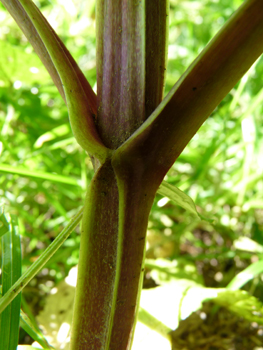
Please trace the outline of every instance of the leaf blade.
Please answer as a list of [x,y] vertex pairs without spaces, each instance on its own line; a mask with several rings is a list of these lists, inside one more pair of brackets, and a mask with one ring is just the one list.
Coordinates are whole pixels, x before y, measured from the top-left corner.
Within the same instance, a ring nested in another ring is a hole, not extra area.
[[[11,215],[11,224],[12,246],[12,285],[20,278],[22,270],[22,260],[21,247],[20,236],[18,231],[18,227],[17,218],[13,215]],[[21,291],[14,299],[11,304],[11,318],[10,325],[11,323],[10,332],[10,339],[9,350],[16,350],[18,344],[19,332],[20,319],[21,297]]]
[[44,252],[14,284],[8,290],[5,294],[0,300],[0,314],[23,289],[29,282],[43,267],[64,242],[79,223],[81,221],[83,213],[83,207],[70,221],[69,223],[61,232],[52,243],[48,246]]
[[[11,263],[12,257],[11,246],[12,244],[11,233],[9,230],[2,238],[2,294],[4,295],[11,288],[12,284],[12,268]],[[7,305],[9,306],[1,313],[0,318],[1,318],[0,323],[1,334],[0,335],[0,349],[9,349],[9,344],[10,338],[9,338],[11,322],[11,305]]]
[[163,181],[159,188],[157,192],[165,197],[167,197],[181,207],[190,212],[196,216],[200,219],[200,217],[198,213],[194,203],[192,199],[177,187],[168,183],[165,181]]
[[256,261],[258,262],[253,263],[234,277],[227,286],[226,288],[229,290],[233,290],[233,291],[237,290],[241,288],[248,282],[259,274],[263,272],[263,260]]
[[19,175],[29,177],[33,177],[41,179],[49,180],[50,181],[62,183],[71,185],[80,186],[78,180],[65,176],[46,172],[42,172],[28,169],[29,168],[21,167],[11,166],[7,164],[0,164],[0,171]]
[[21,310],[20,315],[20,324],[23,329],[36,341],[44,348],[50,349],[54,349],[48,342],[45,338],[41,331],[38,329],[36,327],[30,320],[26,314]]
[[0,216],[0,237],[1,237],[9,231],[9,226],[8,222],[4,213],[3,212]]
[[[2,248],[3,252],[2,257],[2,291],[3,297],[6,293],[21,275],[21,249],[20,238],[17,227],[17,220],[15,216],[11,216],[9,230],[2,238]],[[14,350],[17,348],[19,331],[19,324],[21,301],[21,293],[19,293],[12,302],[0,315],[0,349]]]

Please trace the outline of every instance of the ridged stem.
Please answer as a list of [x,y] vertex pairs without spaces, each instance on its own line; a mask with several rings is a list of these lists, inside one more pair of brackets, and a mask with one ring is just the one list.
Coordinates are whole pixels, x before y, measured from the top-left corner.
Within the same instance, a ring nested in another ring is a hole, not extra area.
[[71,350],[105,350],[110,331],[110,317],[113,300],[116,266],[118,231],[118,190],[113,169],[110,163],[106,163],[98,169],[89,187],[85,201],[81,234],[80,254],[78,268],[78,276],[74,306],[73,325],[71,336]]

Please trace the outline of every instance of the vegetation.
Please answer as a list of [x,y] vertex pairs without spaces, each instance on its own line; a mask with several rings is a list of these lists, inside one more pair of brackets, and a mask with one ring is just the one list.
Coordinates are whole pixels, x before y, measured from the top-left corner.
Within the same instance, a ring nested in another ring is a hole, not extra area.
[[[144,269],[143,290],[133,348],[169,349],[171,338],[174,349],[213,349],[238,348],[239,334],[243,339],[240,348],[253,349],[262,345],[262,290],[263,250],[262,147],[262,82],[263,60],[257,58],[263,50],[260,40],[263,31],[262,23],[254,36],[243,16],[242,29],[234,40],[241,40],[236,46],[229,40],[230,29],[224,34],[221,44],[226,55],[229,41],[232,47],[240,48],[230,66],[211,55],[203,58],[209,73],[213,72],[216,62],[222,63],[222,74],[200,76],[188,71],[187,77],[198,85],[191,86],[191,95],[186,95],[183,89],[181,98],[187,98],[188,110],[180,109],[176,125],[171,124],[164,138],[160,124],[146,148],[151,157],[136,148],[136,139],[125,148],[119,145],[134,131],[134,126],[124,134],[118,134],[111,144],[103,124],[97,124],[108,151],[96,143],[96,136],[91,128],[85,129],[95,140],[92,145],[81,145],[103,163],[109,157],[108,150],[120,147],[113,158],[113,168],[108,165],[98,169],[98,162],[90,159],[72,135],[66,106],[41,62],[4,7],[0,4],[0,130],[0,194],[5,213],[0,216],[0,233],[2,237],[2,270],[8,272],[2,276],[2,295],[0,308],[10,304],[1,315],[1,330],[5,336],[0,337],[0,349],[15,349],[16,344],[10,342],[19,324],[11,318],[19,315],[20,301],[17,297],[9,304],[13,296],[19,294],[23,311],[20,318],[19,344],[32,343],[34,338],[45,348],[51,348],[38,329],[37,322],[44,326],[47,338],[56,349],[68,346],[68,328],[64,327],[71,322],[72,314],[58,304],[60,299],[67,305],[72,305],[73,288],[66,284],[65,279],[79,260],[80,230],[77,225],[81,219],[87,186],[92,182],[90,193],[93,199],[90,210],[99,210],[94,214],[84,214],[84,227],[99,230],[97,224],[111,227],[109,217],[116,215],[117,206],[113,172],[117,174],[119,190],[126,206],[120,216],[131,227],[139,208],[145,223],[152,204],[148,225]],[[170,1],[168,58],[165,91],[165,97],[187,68],[243,1]],[[95,1],[37,1],[38,7],[48,19],[81,68],[93,89],[108,89],[96,78],[95,39]],[[82,270],[90,285],[94,283],[93,292],[94,302],[111,291],[111,276],[118,272],[121,282],[118,288],[125,286],[126,275],[121,275],[122,264],[110,260],[103,245],[97,260],[94,252],[98,248],[94,246],[89,254],[93,268],[87,277],[87,264]],[[121,296],[114,294],[108,308],[121,314],[120,321],[107,320],[99,325],[112,330],[113,337],[99,339],[101,348],[122,349],[127,347],[127,336],[120,340],[117,334],[129,333],[133,316],[114,304]],[[110,202],[99,202],[94,174],[93,163],[97,172],[96,178],[101,192],[111,189]],[[14,283],[19,277],[19,250],[11,251],[9,246],[19,247],[18,231],[22,242],[22,282]],[[245,1],[257,10],[253,17],[252,26],[263,16],[259,1]],[[195,100],[201,77],[209,85],[210,95],[200,94],[199,99]],[[138,169],[141,158],[145,161],[143,178],[139,182],[130,168]],[[132,194],[149,193],[149,201],[132,202]],[[117,247],[114,237],[107,243],[113,258]],[[149,333],[149,327],[154,329],[143,345],[139,345],[142,333]],[[138,278],[131,290],[131,298],[137,298]],[[84,349],[82,334],[73,349]],[[166,173],[159,167],[158,159],[162,156],[168,158],[163,162]],[[168,147],[176,143],[177,148],[169,158]],[[212,113],[189,143],[187,143],[207,116]],[[154,101],[148,110],[147,118],[159,102]],[[252,38],[245,47],[246,39],[245,35],[250,29]],[[161,151],[151,152],[157,139]],[[88,313],[84,314],[86,324],[94,320]],[[83,326],[75,321],[75,336]],[[227,320],[229,334],[220,326]],[[200,310],[183,321],[178,329],[178,321],[184,319],[196,310]],[[254,64],[236,85],[237,81],[255,60]],[[156,59],[164,60],[165,48]],[[132,262],[142,263],[138,257],[131,256]],[[108,292],[100,293],[104,284],[109,287]],[[182,119],[186,125],[186,129],[179,129]],[[100,242],[96,237],[87,247]],[[160,99],[161,73],[157,94]],[[222,330],[216,335],[212,332],[215,327]],[[80,299],[85,295],[79,286]],[[104,309],[97,305],[95,313]],[[103,269],[95,271],[100,262]],[[25,7],[30,1],[20,1]],[[105,213],[109,205],[113,212]],[[98,324],[88,325],[98,330]],[[220,102],[233,85],[231,92]],[[133,245],[133,235],[128,244]],[[208,299],[211,304],[201,304]],[[136,120],[137,127],[143,120]],[[18,275],[11,275],[15,268]],[[116,133],[116,125],[110,132]],[[164,175],[166,180],[159,186]]]

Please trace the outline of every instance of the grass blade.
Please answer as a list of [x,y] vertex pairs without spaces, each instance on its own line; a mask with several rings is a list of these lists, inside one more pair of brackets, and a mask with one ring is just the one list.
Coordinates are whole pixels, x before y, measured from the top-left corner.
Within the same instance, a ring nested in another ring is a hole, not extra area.
[[[11,288],[12,284],[12,273],[11,269],[12,259],[11,247],[12,243],[10,230],[9,232],[5,234],[2,238],[2,294],[5,295],[6,291]],[[11,305],[7,305],[9,306],[3,311],[1,315],[0,328],[1,329],[0,334],[0,349],[9,349],[9,340],[11,317]]]
[[9,225],[7,220],[4,214],[2,213],[0,216],[0,237],[1,237],[9,231]]
[[[17,217],[12,215],[11,218],[11,224],[12,246],[11,248],[12,252],[12,285],[20,278],[22,270],[22,264],[21,245],[20,236],[18,232],[18,226]],[[21,299],[21,294],[20,292],[11,304],[11,312],[10,335],[10,339],[9,350],[15,350],[17,346],[18,342],[20,317]]]
[[[2,257],[2,292],[4,297],[5,294],[17,280],[21,275],[21,250],[20,237],[18,233],[17,220],[15,216],[11,216],[10,230],[2,238],[2,248],[3,252]],[[21,292],[14,299],[12,303],[2,312],[1,316],[0,339],[0,349],[14,350],[17,348],[19,331],[19,324],[21,301]]]
[[[39,348],[34,347],[30,345],[19,345],[19,349],[17,350],[39,350]],[[44,349],[40,349],[43,350],[48,350],[51,348],[42,348]]]
[[22,290],[39,271],[44,267],[47,262],[59,248],[64,242],[79,223],[81,221],[83,213],[83,207],[71,220],[69,223],[49,246],[38,259],[35,263],[33,263],[30,267],[8,290],[5,294],[0,300],[0,314],[10,303]]
[[160,334],[164,337],[170,339],[169,333],[173,330],[171,329],[156,318],[146,310],[140,307],[138,313],[138,319],[139,321]]
[[34,148],[38,148],[42,147],[43,143],[56,139],[59,137],[64,136],[70,133],[71,132],[70,125],[68,124],[63,124],[59,126],[58,126],[47,132],[46,132],[40,136],[39,136],[34,145]]
[[60,175],[44,172],[35,171],[27,168],[21,167],[12,166],[5,164],[0,164],[0,172],[4,172],[21,175],[22,176],[40,178],[38,179],[43,179],[55,182],[58,182],[71,185],[80,186],[78,180],[66,176]]
[[54,349],[47,341],[40,330],[34,325],[25,313],[21,310],[20,315],[20,324],[23,329],[36,341],[44,348],[49,349]]
[[263,272],[263,260],[260,260],[252,264],[245,269],[234,277],[230,283],[228,284],[226,288],[229,290],[237,290],[244,286],[245,284],[259,274]]
[[164,181],[163,181],[159,188],[157,192],[162,195],[169,198],[171,200],[186,210],[190,212],[199,218],[199,215],[197,211],[194,203],[192,199],[177,187],[170,184]]

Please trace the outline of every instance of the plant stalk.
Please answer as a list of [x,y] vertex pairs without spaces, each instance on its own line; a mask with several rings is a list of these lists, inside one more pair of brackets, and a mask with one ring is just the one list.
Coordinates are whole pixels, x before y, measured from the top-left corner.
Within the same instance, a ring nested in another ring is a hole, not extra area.
[[95,350],[106,349],[106,344],[108,340],[110,327],[110,317],[113,300],[115,278],[118,234],[118,190],[114,172],[110,163],[106,163],[100,167],[94,176],[88,190],[85,201],[81,233],[80,254],[78,268],[78,277],[76,290],[70,349],[75,350],[93,349]]
[[[130,349],[135,325],[143,274],[143,264],[146,232],[149,213],[161,178],[144,178],[145,166],[143,159],[138,159],[138,164],[122,168],[123,162],[115,161],[113,156],[111,161],[102,165],[97,171],[89,189],[85,204],[82,232],[77,289],[75,303],[71,346],[71,350],[94,349],[114,349],[119,350]],[[157,0],[154,7],[150,1],[100,0],[97,3],[97,71],[98,111],[95,122],[101,139],[108,148],[115,150],[140,126],[162,100],[164,81],[166,57],[167,19],[167,1]],[[102,196],[102,192],[108,195]]]

